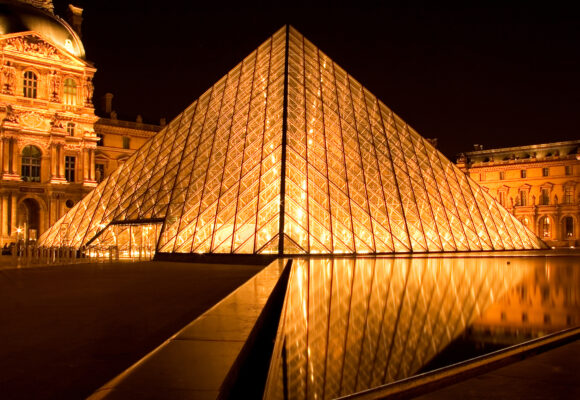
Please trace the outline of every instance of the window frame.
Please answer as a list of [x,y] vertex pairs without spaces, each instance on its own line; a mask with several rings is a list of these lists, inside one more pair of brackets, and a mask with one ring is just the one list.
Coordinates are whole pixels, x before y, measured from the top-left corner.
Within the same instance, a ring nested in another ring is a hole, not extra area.
[[542,177],[549,177],[549,167],[543,167],[542,170]]
[[36,99],[38,95],[38,74],[31,70],[26,70],[23,74],[22,86],[23,90],[23,97],[29,98]]
[[[77,104],[78,87],[77,83],[75,79],[67,76],[63,83],[63,104],[70,106],[76,106]],[[73,85],[68,85],[66,84],[72,82]]]
[[[41,174],[42,154],[41,150],[37,147],[33,145],[26,145],[22,150],[20,154],[21,160],[21,180],[25,182],[35,182],[39,183],[41,180]],[[36,152],[32,154],[25,154],[28,150]]]
[[66,130],[70,137],[71,136],[75,136],[76,130],[76,124],[72,122],[68,122],[66,125]]
[[69,155],[65,155],[65,161],[64,174],[66,181],[70,183],[74,183],[76,182],[75,177],[76,179],[76,156]]

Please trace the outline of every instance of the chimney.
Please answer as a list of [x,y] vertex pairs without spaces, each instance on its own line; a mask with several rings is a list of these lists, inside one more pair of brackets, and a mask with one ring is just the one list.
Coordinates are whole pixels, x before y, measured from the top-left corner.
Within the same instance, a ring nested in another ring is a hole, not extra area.
[[103,110],[105,114],[110,115],[112,111],[112,102],[114,95],[111,93],[106,93],[102,98],[102,104]]
[[78,35],[82,39],[81,27],[83,19],[82,15],[83,9],[79,7],[74,6],[71,4],[68,5],[67,19],[73,29]]
[[139,124],[143,122],[143,119],[141,115],[137,115],[136,119],[136,123],[138,123]]
[[167,118],[163,117],[161,118],[160,119],[160,126],[163,127],[166,125],[166,119]]

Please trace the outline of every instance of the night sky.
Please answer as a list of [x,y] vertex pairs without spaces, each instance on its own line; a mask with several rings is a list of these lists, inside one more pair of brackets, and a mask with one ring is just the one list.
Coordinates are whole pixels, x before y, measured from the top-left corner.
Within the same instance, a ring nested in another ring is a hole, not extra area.
[[[511,5],[494,6],[489,3],[450,5],[420,3],[379,5],[330,2],[314,6],[307,2],[287,1],[280,4],[264,3],[260,6],[247,2],[228,3],[216,1],[201,5],[193,1],[74,0],[74,4],[84,8],[83,37],[87,57],[98,69],[95,81],[95,105],[106,91],[114,93],[114,107],[120,118],[133,119],[140,113],[146,122],[158,122],[161,116],[171,120],[285,23],[291,24],[425,137],[438,137],[440,149],[453,160],[458,152],[471,150],[474,143],[482,144],[487,148],[580,139],[580,10],[544,2],[536,6],[523,2]],[[64,7],[69,1],[54,0],[57,13],[64,17]]]

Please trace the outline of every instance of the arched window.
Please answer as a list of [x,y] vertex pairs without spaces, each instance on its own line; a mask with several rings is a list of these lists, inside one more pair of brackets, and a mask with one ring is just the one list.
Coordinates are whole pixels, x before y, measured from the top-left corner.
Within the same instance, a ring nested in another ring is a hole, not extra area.
[[550,221],[549,217],[542,217],[539,222],[540,234],[542,238],[548,238],[551,236]]
[[37,147],[33,146],[26,146],[22,151],[21,174],[22,180],[28,182],[40,182],[41,151]]
[[564,237],[566,239],[570,239],[574,237],[574,221],[572,217],[568,216],[563,219]]
[[67,78],[64,82],[64,104],[67,105],[76,105],[77,91],[77,87],[76,82],[75,80],[71,78]]
[[23,86],[23,96],[30,98],[37,98],[37,89],[38,81],[37,77],[35,73],[31,71],[27,71],[24,73]]

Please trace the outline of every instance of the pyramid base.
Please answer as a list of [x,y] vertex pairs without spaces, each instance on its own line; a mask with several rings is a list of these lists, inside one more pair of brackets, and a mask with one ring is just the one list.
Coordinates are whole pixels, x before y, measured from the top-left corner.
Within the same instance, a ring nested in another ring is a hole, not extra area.
[[276,255],[250,254],[207,254],[185,253],[163,253],[157,252],[154,257],[154,261],[188,262],[194,263],[213,264],[219,264],[258,265],[267,265],[279,257]]

